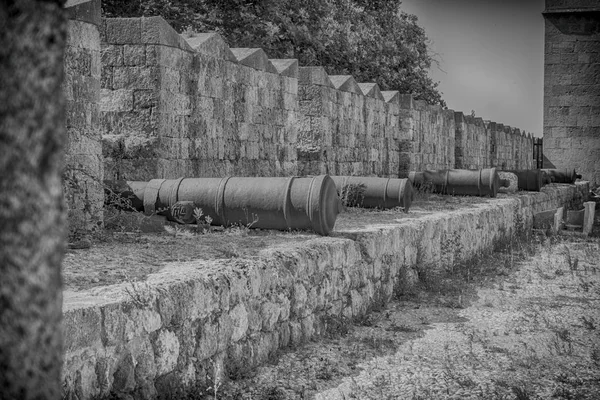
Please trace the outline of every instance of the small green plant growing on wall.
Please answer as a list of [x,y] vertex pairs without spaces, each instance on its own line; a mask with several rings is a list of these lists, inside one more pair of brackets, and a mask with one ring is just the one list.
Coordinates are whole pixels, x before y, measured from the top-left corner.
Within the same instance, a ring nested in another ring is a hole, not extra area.
[[362,184],[354,184],[350,183],[343,186],[339,195],[343,205],[346,207],[358,207],[362,206],[366,190],[366,185]]
[[206,233],[210,231],[210,227],[213,220],[209,215],[204,215],[202,208],[196,207],[193,212],[193,215],[196,222],[197,232],[200,233]]
[[207,378],[213,383],[206,389],[212,396],[214,400],[218,400],[218,392],[222,385],[222,367],[217,361],[211,360],[211,364],[213,372],[212,376],[207,374]]
[[146,282],[137,282],[133,280],[126,276],[125,280],[127,284],[125,287],[125,291],[129,298],[137,307],[142,308],[146,308],[150,307],[155,300],[156,296],[149,284]]

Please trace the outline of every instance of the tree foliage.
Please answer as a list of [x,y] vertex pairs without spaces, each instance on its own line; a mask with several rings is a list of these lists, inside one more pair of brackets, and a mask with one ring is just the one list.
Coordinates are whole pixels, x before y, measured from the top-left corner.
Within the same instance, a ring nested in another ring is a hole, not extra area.
[[158,0],[125,2],[118,0],[103,0],[103,11],[107,17],[129,17],[159,15],[166,19],[177,31],[217,32],[223,36],[232,47],[262,47],[270,58],[297,58],[302,66],[323,66],[330,75],[353,75],[358,82],[376,82],[382,90],[397,90],[403,93],[409,93],[432,104],[446,105],[438,89],[438,83],[433,81],[429,75],[429,70],[435,61],[428,48],[428,39],[423,29],[418,25],[416,16],[402,12],[400,0]]

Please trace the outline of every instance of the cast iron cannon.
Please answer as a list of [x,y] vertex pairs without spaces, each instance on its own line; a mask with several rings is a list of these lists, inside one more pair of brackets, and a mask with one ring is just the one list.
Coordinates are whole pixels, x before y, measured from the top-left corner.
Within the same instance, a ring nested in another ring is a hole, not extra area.
[[496,168],[473,170],[454,169],[440,170],[428,170],[420,172],[410,172],[408,179],[417,187],[421,187],[431,185],[431,190],[436,193],[459,195],[484,196],[496,197],[499,187],[508,187],[511,183],[499,178]]
[[345,205],[354,207],[377,208],[384,208],[403,207],[405,212],[408,212],[414,196],[412,185],[408,179],[369,177],[345,176],[332,176],[340,196]]
[[505,172],[510,172],[515,174],[518,179],[518,187],[520,190],[533,191],[540,191],[542,186],[546,184],[551,183],[550,179],[548,175],[544,173],[539,169],[533,169],[531,170],[508,170]]
[[107,186],[122,199],[130,199],[131,208],[150,215],[155,213],[165,215],[169,218],[184,223],[192,223],[196,220],[193,214],[196,208],[201,208],[204,215],[212,219],[212,224],[227,226],[239,224],[259,228],[285,230],[289,229],[312,230],[322,235],[328,235],[333,228],[341,206],[334,181],[327,174],[313,177],[245,177],[156,179],[147,182],[135,181],[106,181]]
[[577,174],[575,170],[563,169],[541,169],[542,172],[549,176],[551,182],[556,183],[575,183],[576,179],[581,179],[583,175]]

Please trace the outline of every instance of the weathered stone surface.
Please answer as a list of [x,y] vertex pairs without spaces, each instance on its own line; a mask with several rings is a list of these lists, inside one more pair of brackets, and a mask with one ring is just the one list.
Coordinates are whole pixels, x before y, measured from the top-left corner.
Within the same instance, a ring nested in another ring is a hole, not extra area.
[[216,322],[207,321],[201,325],[198,342],[195,354],[196,358],[201,360],[210,358],[217,353],[218,347],[218,326]]
[[127,354],[124,358],[119,364],[114,374],[113,383],[113,390],[118,393],[125,393],[132,392],[135,388],[135,377],[134,373],[135,367],[133,358],[131,354]]
[[545,210],[535,214],[533,220],[533,229],[549,229],[553,226],[555,221],[554,217],[558,210]]
[[568,210],[567,212],[566,223],[567,227],[577,228],[581,229],[583,226],[584,216],[584,212],[586,212],[582,209],[583,210]]
[[385,102],[390,103],[399,104],[399,94],[401,94],[397,91],[382,91],[381,93],[383,97]]
[[232,309],[229,313],[229,317],[231,318],[232,324],[231,340],[235,342],[243,338],[246,334],[248,330],[248,313],[243,303],[239,303],[237,306]]
[[[100,20],[100,1],[80,2],[68,10],[71,20],[67,23],[68,32],[65,53],[63,93],[68,100],[66,120],[68,145],[66,151],[68,155],[64,177],[64,189],[67,202],[70,231],[72,235],[97,229],[103,222],[103,188],[101,183],[103,176],[103,164],[101,160],[100,132],[98,128],[100,76],[101,72],[100,34],[99,30]],[[109,52],[104,56],[107,62],[118,62],[118,55]]]
[[75,350],[79,348],[92,347],[101,343],[101,338],[102,316],[100,311],[96,308],[80,308],[63,313],[63,327],[64,325],[63,336],[65,345],[65,351]]
[[[139,157],[138,163],[112,157],[105,161],[107,175],[131,176],[147,180],[155,177],[244,175],[335,174],[372,175],[402,177],[410,170],[484,167],[529,168],[532,141],[510,130],[491,131],[478,119],[466,120],[458,127],[452,112],[394,92],[383,95],[374,83],[358,85],[351,76],[328,76],[323,67],[298,67],[296,60],[269,60],[262,49],[229,49],[218,34],[189,34],[183,40],[159,17],[143,19],[118,20],[107,24],[102,81],[103,93],[101,122],[102,132],[109,135],[125,132],[130,136],[158,138],[153,157]],[[140,30],[140,42],[123,39]],[[110,92],[122,89],[133,91],[133,103],[127,92]],[[145,51],[145,65],[140,64]]]
[[299,68],[297,59],[269,59],[279,74],[285,76],[298,79],[298,68]]
[[333,87],[333,85],[330,80],[324,68],[322,67],[309,67],[301,66],[299,69],[299,84],[304,85],[316,85],[320,86]]
[[[186,41],[161,17],[150,17],[139,19],[140,23],[140,33],[141,43],[148,44],[159,44],[177,48],[188,51],[192,51],[192,49]],[[113,42],[111,39],[109,42]]]
[[[581,0],[567,0],[561,1],[547,0],[545,17],[544,100],[544,121],[543,144],[545,160],[545,168],[575,169],[594,186],[600,185],[600,169],[598,161],[600,152],[600,92],[598,88],[600,73],[600,21],[597,2]],[[596,11],[590,13],[590,3],[593,3]]]
[[592,201],[584,203],[584,215],[583,226],[582,230],[583,234],[587,235],[591,234],[595,218],[595,209],[596,203]]
[[64,6],[68,15],[68,19],[91,23],[95,25],[99,25],[102,23],[101,18],[101,13],[100,0],[67,0]]
[[184,38],[190,46],[193,49],[197,52],[205,54],[208,56],[226,60],[226,61],[237,62],[235,55],[233,54],[223,38],[217,33],[193,33],[192,35]]
[[501,193],[514,193],[518,191],[518,180],[517,176],[513,173],[501,171],[498,171],[498,175],[501,180],[506,180],[510,182],[509,186],[507,187],[501,187],[497,190]]
[[329,75],[329,79],[330,79],[335,89],[347,92],[356,93],[362,94],[361,88],[359,87],[357,83],[351,75]]
[[61,88],[63,77],[63,57],[66,45],[67,23],[62,1],[21,0],[0,3],[1,37],[0,58],[0,189],[0,329],[0,397],[10,399],[59,398],[61,394],[60,376],[63,359],[61,326],[61,263],[65,246],[65,220],[61,178],[64,165],[63,153],[66,140],[65,121],[65,97]]
[[179,355],[180,348],[180,344],[175,333],[168,330],[161,330],[153,343],[156,366],[156,372],[157,376],[161,376],[173,371],[177,363],[177,359]]
[[245,65],[254,69],[271,73],[278,73],[277,69],[273,66],[265,53],[262,49],[258,48],[234,48],[230,49],[236,58],[236,59],[241,65]]
[[137,44],[141,43],[142,37],[142,26],[141,19],[115,18],[105,19],[105,30],[106,42],[114,44]]
[[375,98],[379,100],[384,100],[378,85],[375,83],[358,83],[358,85],[365,96]]

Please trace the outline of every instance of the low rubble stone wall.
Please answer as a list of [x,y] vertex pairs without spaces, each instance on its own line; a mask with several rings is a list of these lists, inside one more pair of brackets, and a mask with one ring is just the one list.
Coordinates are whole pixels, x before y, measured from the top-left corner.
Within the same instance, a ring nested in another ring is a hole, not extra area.
[[64,398],[86,399],[116,394],[124,398],[175,397],[197,385],[210,385],[216,374],[241,375],[264,362],[279,349],[307,341],[323,333],[328,322],[359,317],[375,306],[387,302],[399,285],[406,286],[417,281],[419,268],[441,269],[457,260],[464,260],[492,249],[494,245],[520,230],[530,228],[534,213],[562,206],[579,208],[589,188],[587,182],[574,185],[552,185],[544,187],[542,192],[500,198],[465,209],[436,213],[393,225],[374,225],[366,229],[336,231],[332,236],[309,240],[292,248],[263,250],[260,257],[250,259],[202,260],[169,264],[159,272],[149,276],[146,282],[134,286],[118,285],[97,288],[82,292],[66,292],[64,298],[64,317],[65,363],[63,369]]

